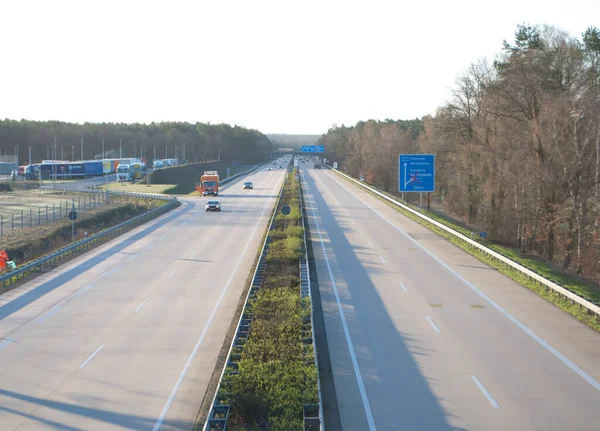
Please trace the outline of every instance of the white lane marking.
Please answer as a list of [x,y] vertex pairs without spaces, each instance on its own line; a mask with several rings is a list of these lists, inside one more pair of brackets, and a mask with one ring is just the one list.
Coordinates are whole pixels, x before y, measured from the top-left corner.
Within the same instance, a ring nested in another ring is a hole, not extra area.
[[153,428],[153,431],[158,431],[162,424],[189,369],[210,327],[218,309],[226,293],[249,246],[268,206],[273,203],[269,201],[265,206],[252,232],[250,237],[243,250],[234,269],[217,302],[196,344],[176,382],[176,383]]
[[47,312],[41,316],[36,320],[39,324],[40,323],[44,321],[49,317],[56,313],[66,302],[65,303],[58,305],[54,307]]
[[471,376],[472,379],[481,391],[486,397],[490,403],[494,408],[499,408],[498,404],[488,391],[486,389],[476,376]]
[[177,269],[175,269],[168,277],[169,280],[177,271]]
[[220,225],[217,225],[215,229],[215,231],[219,229],[220,227]]
[[228,220],[229,216],[226,216],[224,219],[224,221]]
[[368,242],[368,243],[371,248],[375,248],[371,241]]
[[0,343],[0,350],[1,350],[8,345],[16,341],[9,339],[8,339]]
[[196,249],[192,251],[189,256],[191,257],[192,256],[196,253],[197,250]]
[[399,227],[366,202],[361,200],[336,179],[331,177],[330,174],[326,174],[348,192],[352,196],[364,205],[369,208],[385,221],[417,246],[457,278],[518,327],[522,330],[546,350],[553,355],[597,390],[600,391],[600,383],[580,368],[516,318],[511,314],[495,302],[478,288],[470,282],[417,241],[411,237]]
[[138,257],[138,255],[135,255],[131,256],[128,260],[127,258],[127,262],[131,262],[133,260],[137,257]]
[[399,281],[399,283],[406,293],[407,291],[408,293],[408,289],[407,288],[402,281]]
[[384,263],[385,264],[386,263],[385,259],[381,256],[379,256],[379,257],[383,264]]
[[429,316],[425,316],[428,321],[435,331],[436,333],[440,333],[441,332],[439,328],[437,326]]
[[[75,293],[75,296],[81,296],[94,286],[95,282],[94,282],[90,284],[81,289]],[[107,273],[105,273],[105,275],[100,277],[97,281],[109,275],[115,271],[110,271]],[[68,300],[64,302],[68,302]]]
[[79,366],[79,369],[83,369],[100,351],[100,350],[105,346],[101,345]]
[[[328,258],[323,239],[315,211],[314,206],[311,206],[312,214],[319,238],[329,275],[329,278],[332,285],[338,308],[339,313],[354,370],[362,401],[370,430],[375,431],[376,429],[368,398],[358,363],[352,340],[350,334],[343,309],[330,263]],[[302,179],[304,182],[304,175],[302,175]]]
[[148,302],[149,298],[146,298],[135,310],[135,312],[137,312]]

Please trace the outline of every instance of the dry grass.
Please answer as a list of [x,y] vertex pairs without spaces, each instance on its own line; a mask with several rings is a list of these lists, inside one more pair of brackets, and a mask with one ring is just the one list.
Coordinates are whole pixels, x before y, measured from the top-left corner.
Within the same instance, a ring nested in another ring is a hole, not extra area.
[[[166,189],[167,190],[175,186],[172,184],[152,184],[148,185],[144,184],[124,183],[117,183],[113,182],[108,185],[110,191],[128,192],[139,193],[143,193],[164,194]],[[105,190],[105,186],[103,185],[97,188]]]
[[[51,223],[22,230],[17,232],[13,235],[0,238],[0,249],[8,249],[22,252],[24,257],[17,262],[18,266],[68,244],[71,240],[71,221],[65,218]],[[111,204],[82,212],[75,223],[75,228],[81,235],[75,239],[80,239],[84,231],[90,235],[113,225],[119,223],[148,210],[164,204],[163,201],[139,199],[126,197],[111,197]]]
[[38,213],[38,208],[42,208],[42,214],[43,222],[45,222],[45,207],[48,206],[50,217],[52,217],[52,208],[54,204],[57,217],[61,210],[65,213],[65,206],[70,208],[74,199],[77,206],[77,200],[81,198],[83,194],[45,189],[36,189],[32,190],[23,190],[11,192],[0,193],[0,215],[4,217],[5,221],[12,217],[13,212],[20,220],[21,210],[27,219],[31,213],[37,221]]

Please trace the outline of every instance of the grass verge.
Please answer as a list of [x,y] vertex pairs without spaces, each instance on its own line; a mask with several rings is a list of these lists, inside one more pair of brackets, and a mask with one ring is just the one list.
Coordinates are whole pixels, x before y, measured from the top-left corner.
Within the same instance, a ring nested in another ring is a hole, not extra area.
[[[117,183],[113,182],[108,184],[109,191],[121,192],[140,193],[163,194],[171,194],[167,191],[171,189],[175,186],[172,184],[152,184],[148,185],[144,183]],[[102,190],[106,190],[105,185],[101,185],[103,186],[97,186]]]
[[[450,234],[399,206],[388,201],[368,190],[363,189],[368,193],[409,218],[448,240],[455,245],[527,288],[594,329],[600,332],[600,319],[577,304],[572,302],[554,291],[549,289],[512,268],[505,265],[477,249],[466,244]],[[593,303],[600,304],[600,290],[568,274],[561,273],[547,263],[534,258],[524,256],[512,249],[494,244],[489,244],[488,247],[516,262],[562,286]],[[452,229],[469,236],[471,231],[454,223],[436,213],[424,211],[414,208],[427,216]],[[346,178],[335,171],[341,178]],[[397,199],[397,197],[390,195],[393,199]]]
[[[9,255],[14,256],[15,263],[20,266],[30,261],[41,258],[48,254],[67,246],[71,243],[71,222],[67,219],[62,219],[49,224],[21,231],[19,233],[3,239],[0,248],[9,250]],[[75,223],[76,241],[85,237],[84,232],[90,236],[156,208],[164,206],[168,202],[161,200],[151,200],[118,196],[120,197],[111,197],[111,204],[86,211]],[[12,289],[21,282],[16,279],[4,288],[0,285],[0,292]],[[104,241],[98,240],[90,249],[99,245]],[[34,272],[28,274],[28,278],[34,276]],[[145,223],[151,219],[140,222]],[[67,257],[62,261],[68,261]],[[71,253],[69,257],[75,255]]]
[[[277,239],[271,239],[261,288],[248,300],[243,316],[251,322],[247,342],[232,351],[232,356],[237,360],[226,369],[217,399],[220,403],[231,405],[228,430],[242,430],[263,429],[289,431],[302,430],[304,405],[318,403],[318,375],[312,345],[312,329],[310,323],[311,304],[308,298],[302,298],[300,293],[299,264],[303,231],[298,225],[298,220],[287,220],[288,229],[284,229],[285,220],[275,216],[272,232],[277,232]],[[299,213],[299,184],[294,174],[287,176],[278,210],[284,205],[289,205]]]

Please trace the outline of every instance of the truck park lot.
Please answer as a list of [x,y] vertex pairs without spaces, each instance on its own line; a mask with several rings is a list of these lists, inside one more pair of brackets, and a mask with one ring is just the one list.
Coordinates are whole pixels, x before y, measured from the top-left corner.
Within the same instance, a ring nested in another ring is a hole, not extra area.
[[[0,422],[2,430],[74,429],[98,430],[191,429],[226,334],[284,177],[284,171],[267,172],[262,170],[223,187],[218,199],[224,207],[221,213],[206,213],[203,206],[208,198],[186,197],[179,208],[11,291],[10,295],[0,296]],[[250,180],[255,184],[255,190],[243,190],[242,182]]]

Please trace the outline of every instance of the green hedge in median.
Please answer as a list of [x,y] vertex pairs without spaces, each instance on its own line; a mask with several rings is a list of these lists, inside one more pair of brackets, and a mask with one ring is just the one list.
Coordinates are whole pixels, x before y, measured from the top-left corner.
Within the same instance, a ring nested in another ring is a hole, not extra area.
[[221,387],[222,395],[231,406],[228,430],[254,430],[291,431],[303,429],[303,405],[318,403],[318,376],[312,345],[310,320],[311,304],[307,298],[302,298],[300,293],[299,262],[304,232],[299,223],[300,215],[298,182],[293,173],[286,180],[280,206],[290,205],[292,211],[286,222],[282,217],[276,217],[274,229],[269,234],[271,238],[263,284],[255,297],[249,301],[245,313],[252,316],[249,336],[243,348],[238,351],[237,373],[226,374]]

